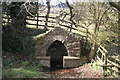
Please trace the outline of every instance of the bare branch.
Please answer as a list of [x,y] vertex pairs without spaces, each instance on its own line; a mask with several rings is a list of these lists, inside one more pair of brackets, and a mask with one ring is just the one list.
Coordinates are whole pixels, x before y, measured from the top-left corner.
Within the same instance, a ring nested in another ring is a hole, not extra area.
[[[114,2],[109,2],[110,5],[114,7],[119,11],[120,11],[120,4],[118,4]],[[120,2],[119,1],[119,3],[120,3]]]
[[46,30],[48,25],[48,21],[50,10],[50,1],[48,1],[46,2],[47,6],[48,10],[47,9],[46,20],[45,24],[45,28]]
[[[70,21],[72,22],[71,26],[72,28],[72,24],[75,25],[76,28],[77,26],[76,24],[73,20],[74,15],[72,11],[73,7],[69,4],[68,0],[66,0],[67,7],[69,8],[70,12]],[[71,32],[71,29],[70,30]]]
[[110,8],[110,5],[104,12],[99,20],[99,25],[101,25],[101,21],[103,18],[105,14]]

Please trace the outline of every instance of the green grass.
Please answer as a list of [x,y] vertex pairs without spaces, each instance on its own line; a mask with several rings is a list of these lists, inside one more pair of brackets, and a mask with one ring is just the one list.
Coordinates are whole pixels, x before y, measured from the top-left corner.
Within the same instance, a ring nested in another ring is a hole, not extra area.
[[97,65],[100,64],[96,61],[94,61],[91,63],[88,64],[91,65],[95,70],[99,71],[103,70],[103,68]]
[[9,70],[9,68],[7,71],[7,69],[3,71],[3,77],[7,77],[10,78],[8,77],[17,78],[27,78],[25,77],[30,78],[35,77],[40,75],[43,74],[43,73],[29,69],[17,68],[13,69]]
[[30,66],[28,66],[26,67],[15,68],[9,69],[4,69],[2,74],[4,78],[29,78],[40,77],[38,78],[42,77],[40,78],[46,78],[50,76],[46,74],[45,73],[38,70],[37,71],[38,68]]
[[[3,59],[3,63],[2,76],[4,78],[49,78],[50,76],[50,74],[43,72],[43,67],[42,66],[38,61],[34,60],[28,61],[30,60],[24,60],[24,61],[20,59],[23,59],[18,57],[12,56],[10,57],[6,58],[8,59]],[[8,56],[10,56],[9,54]]]
[[97,61],[94,61],[91,63],[88,64],[90,65],[97,71],[102,71],[104,75],[105,76],[110,78],[114,78],[111,74],[110,72],[106,71],[105,71],[102,69],[104,68],[97,65],[102,64]]
[[42,78],[46,78],[51,77],[49,75],[41,71],[43,69],[36,65],[34,66],[21,66],[17,68],[18,67],[14,67],[14,64],[11,68],[10,66],[8,67],[3,69],[2,74],[3,78],[32,78],[37,77]]

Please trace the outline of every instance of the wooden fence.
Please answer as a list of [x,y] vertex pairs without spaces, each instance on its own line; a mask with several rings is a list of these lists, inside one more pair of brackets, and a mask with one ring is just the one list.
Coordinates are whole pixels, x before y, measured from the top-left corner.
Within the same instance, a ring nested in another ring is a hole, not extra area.
[[[118,78],[120,78],[120,70],[119,72],[120,68],[120,56],[116,54],[112,55],[114,56],[109,56],[109,54],[107,50],[102,46],[100,45],[97,51],[96,60],[101,64],[97,64],[102,67],[103,67],[104,71],[108,71],[114,76]],[[47,27],[50,28],[55,28],[53,27],[57,24],[59,24],[61,28],[62,25],[62,27],[70,29],[80,32],[84,34],[80,34],[87,37],[90,39],[92,39],[92,35],[89,33],[87,28],[79,25],[78,24],[79,28],[80,29],[74,28],[76,27],[71,27],[72,23],[67,19],[63,19],[65,20],[58,18],[57,17],[59,16],[49,16],[48,23]],[[32,18],[31,17],[27,17],[26,22],[27,22],[26,24],[27,26],[31,26],[31,25],[37,28],[42,27],[44,28],[45,26],[45,21],[46,23],[45,17],[47,16],[42,16],[38,15],[40,16]],[[8,23],[10,23],[11,19],[9,16],[3,16],[3,20],[2,22],[4,25]]]
[[[80,35],[85,36],[87,35],[90,39],[92,38],[90,32],[87,31],[89,30],[85,27],[78,25],[79,27],[79,29],[73,26],[72,27],[70,26],[74,24],[70,21],[69,20],[68,18],[63,19],[59,17],[59,15],[54,14],[56,15],[54,15],[53,13],[51,14],[55,16],[49,16],[47,23],[47,26],[49,28],[55,28],[53,27],[57,25],[57,24],[61,25],[59,26],[67,29],[71,29],[75,31],[73,32],[77,31],[80,32]],[[34,17],[30,17],[28,16],[26,20],[26,26],[31,27],[29,26],[36,28],[44,28],[46,25],[45,26],[46,20],[45,18],[47,17],[45,15],[43,16],[39,14],[39,16]],[[8,16],[4,16],[2,17],[3,19],[2,24],[4,25],[9,23],[10,25],[11,21],[11,18]]]
[[98,65],[104,68],[102,69],[105,71],[106,71],[110,72],[112,76],[113,75],[115,77],[120,78],[120,55],[112,53],[112,55],[110,55],[110,54],[101,44],[98,48],[96,56],[96,60],[97,60],[99,64]]

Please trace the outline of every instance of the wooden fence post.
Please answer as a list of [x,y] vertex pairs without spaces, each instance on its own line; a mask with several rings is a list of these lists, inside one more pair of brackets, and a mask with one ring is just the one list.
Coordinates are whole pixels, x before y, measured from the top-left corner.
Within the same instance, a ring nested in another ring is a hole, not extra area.
[[36,5],[37,9],[37,12],[36,10],[37,14],[37,20],[36,29],[38,29],[38,23],[39,19],[38,21],[39,17],[39,7],[38,0]]

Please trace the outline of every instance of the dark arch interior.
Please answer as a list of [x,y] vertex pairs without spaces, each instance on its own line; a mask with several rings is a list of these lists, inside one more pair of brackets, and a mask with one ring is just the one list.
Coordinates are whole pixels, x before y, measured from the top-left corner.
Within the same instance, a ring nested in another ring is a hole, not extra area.
[[48,47],[47,54],[45,55],[50,56],[50,68],[53,69],[62,69],[63,67],[63,56],[68,56],[68,53],[66,48],[63,43],[57,40],[55,41]]

